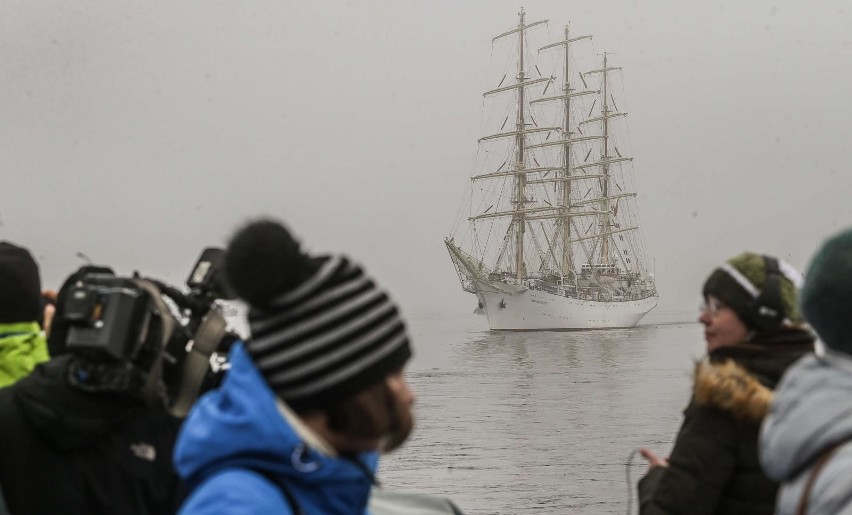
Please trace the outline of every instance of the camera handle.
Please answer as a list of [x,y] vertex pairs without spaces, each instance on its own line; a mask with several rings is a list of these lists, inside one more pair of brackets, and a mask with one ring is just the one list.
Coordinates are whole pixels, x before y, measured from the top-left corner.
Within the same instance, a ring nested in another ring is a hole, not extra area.
[[154,405],[159,401],[167,406],[165,388],[162,382],[162,372],[163,368],[162,359],[163,352],[176,326],[176,321],[169,315],[170,311],[161,296],[158,287],[152,281],[141,278],[134,278],[133,282],[147,293],[151,299],[155,308],[158,312],[163,325],[162,337],[155,361],[149,372],[142,390],[144,398],[150,405]]
[[206,314],[195,333],[193,339],[187,343],[187,355],[185,359],[179,387],[174,403],[169,410],[172,415],[183,418],[188,412],[197,398],[202,383],[210,367],[210,360],[218,345],[225,335],[227,330],[227,325],[220,306],[214,304]]

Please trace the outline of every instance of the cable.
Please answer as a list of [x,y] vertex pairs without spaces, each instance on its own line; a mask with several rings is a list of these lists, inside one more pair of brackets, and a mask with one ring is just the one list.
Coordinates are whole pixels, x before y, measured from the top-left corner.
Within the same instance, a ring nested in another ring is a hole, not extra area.
[[629,453],[627,460],[625,464],[626,470],[626,478],[628,494],[627,511],[627,515],[631,515],[632,511],[633,488],[631,479],[630,474],[630,469],[634,456],[640,452],[640,448],[636,448]]

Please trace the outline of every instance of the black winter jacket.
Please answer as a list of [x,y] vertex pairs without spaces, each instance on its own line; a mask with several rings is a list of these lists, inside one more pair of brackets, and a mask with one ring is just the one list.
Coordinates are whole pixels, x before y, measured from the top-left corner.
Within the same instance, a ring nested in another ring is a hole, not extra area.
[[37,367],[31,375],[0,391],[0,484],[9,512],[14,515],[43,514],[173,514],[179,506],[183,491],[171,463],[171,453],[180,424],[179,420],[167,415],[152,415],[137,401],[122,395],[84,392],[68,384],[66,379],[70,356],[60,356]]
[[654,467],[639,483],[640,511],[642,515],[678,514],[699,515],[721,514],[732,515],[771,515],[774,511],[778,485],[765,476],[758,461],[757,448],[759,428],[772,400],[772,391],[783,373],[793,362],[813,349],[813,338],[806,331],[786,330],[744,344],[718,349],[710,354],[709,359],[696,364],[692,399],[684,412],[684,420],[676,439],[667,467]]

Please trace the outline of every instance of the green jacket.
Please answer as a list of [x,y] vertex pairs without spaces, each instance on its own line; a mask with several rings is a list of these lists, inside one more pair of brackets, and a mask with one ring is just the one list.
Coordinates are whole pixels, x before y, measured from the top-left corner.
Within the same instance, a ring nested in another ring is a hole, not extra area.
[[37,322],[24,322],[22,323],[0,324],[0,387],[5,387],[28,375],[34,369],[36,365],[49,359],[45,336]]

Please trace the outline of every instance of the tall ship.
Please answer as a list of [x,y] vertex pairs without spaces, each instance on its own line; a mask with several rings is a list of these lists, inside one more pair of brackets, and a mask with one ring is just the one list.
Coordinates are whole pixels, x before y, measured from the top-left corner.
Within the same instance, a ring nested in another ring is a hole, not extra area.
[[[566,25],[560,40],[531,49],[531,35],[546,27],[547,20],[528,22],[522,9],[516,27],[493,38],[492,44],[512,46],[505,75],[494,88],[483,94],[487,134],[479,139],[477,162],[453,231],[444,241],[464,290],[477,296],[477,311],[486,315],[491,330],[569,330],[634,327],[657,303],[658,297],[653,274],[649,272],[639,221],[631,156],[627,155],[626,112],[619,110],[615,85],[620,83],[620,67],[612,66],[610,55],[591,53],[589,35],[574,36]],[[587,46],[589,69],[577,69],[576,47]],[[548,56],[552,72],[542,73],[539,66]]]

